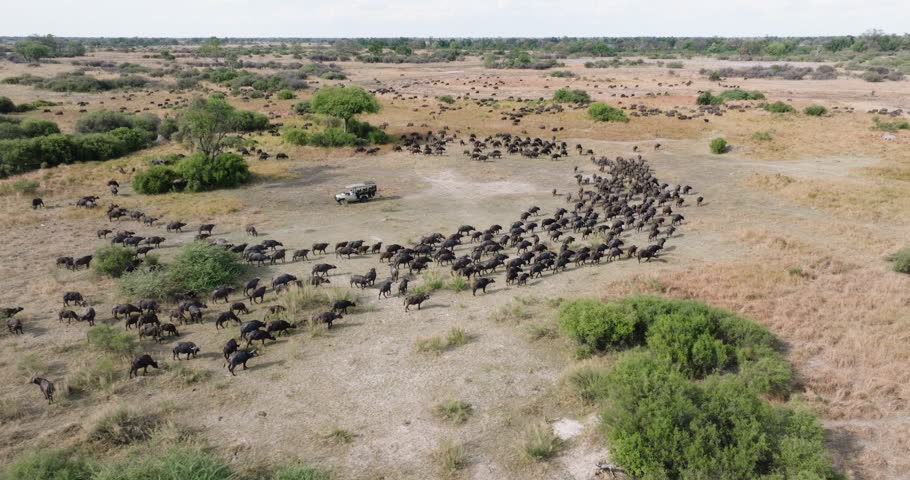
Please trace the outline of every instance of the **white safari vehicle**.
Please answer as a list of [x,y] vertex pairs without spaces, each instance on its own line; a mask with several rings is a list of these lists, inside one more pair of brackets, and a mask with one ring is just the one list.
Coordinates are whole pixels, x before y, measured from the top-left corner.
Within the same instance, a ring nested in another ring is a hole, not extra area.
[[371,181],[363,181],[365,182],[345,186],[345,191],[337,194],[334,197],[337,203],[341,204],[348,203],[363,202],[367,201],[375,196],[377,192],[377,186],[375,182]]

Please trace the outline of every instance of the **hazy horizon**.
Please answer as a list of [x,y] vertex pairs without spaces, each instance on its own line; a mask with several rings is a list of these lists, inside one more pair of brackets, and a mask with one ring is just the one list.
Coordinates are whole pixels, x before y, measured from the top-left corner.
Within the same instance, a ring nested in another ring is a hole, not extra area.
[[23,36],[48,33],[65,37],[158,37],[189,38],[210,36],[244,38],[259,37],[286,38],[441,37],[471,38],[486,37],[659,37],[663,36],[730,37],[859,35],[872,28],[898,34],[906,33],[910,24],[910,8],[897,0],[878,0],[859,4],[842,0],[767,0],[761,3],[712,0],[685,3],[671,0],[656,0],[645,3],[631,0],[569,0],[557,2],[542,0],[439,0],[435,2],[412,0],[353,0],[349,2],[270,0],[162,0],[154,4],[126,4],[109,0],[34,0],[4,5],[4,13],[18,21],[1,32],[2,36]]

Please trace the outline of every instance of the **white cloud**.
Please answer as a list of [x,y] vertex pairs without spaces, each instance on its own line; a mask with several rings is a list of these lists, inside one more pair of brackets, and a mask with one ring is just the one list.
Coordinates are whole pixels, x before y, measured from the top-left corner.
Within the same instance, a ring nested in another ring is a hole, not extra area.
[[159,0],[155,2],[129,2],[109,0],[0,0],[4,18],[15,20],[5,23],[3,35],[25,35],[35,33],[52,33],[65,36],[283,36],[287,37],[512,36],[737,36],[859,34],[870,28],[879,28],[889,32],[904,33],[910,24],[910,8],[899,0],[873,0],[865,2],[842,0],[764,0],[760,1],[724,0],[683,1],[677,0],[358,0]]

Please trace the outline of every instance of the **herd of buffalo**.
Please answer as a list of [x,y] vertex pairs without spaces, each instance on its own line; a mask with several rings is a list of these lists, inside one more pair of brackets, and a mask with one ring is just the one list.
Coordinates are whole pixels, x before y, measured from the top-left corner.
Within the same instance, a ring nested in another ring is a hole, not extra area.
[[[482,229],[466,224],[449,233],[435,232],[422,236],[413,246],[351,240],[334,243],[314,243],[308,248],[291,249],[275,239],[258,240],[259,234],[253,225],[245,227],[250,243],[232,244],[221,238],[211,238],[216,224],[197,225],[195,240],[207,242],[211,248],[223,248],[238,253],[248,264],[260,266],[309,260],[318,255],[327,258],[331,246],[336,260],[373,256],[379,265],[361,274],[350,274],[345,281],[351,288],[376,288],[378,301],[390,297],[394,288],[406,312],[414,305],[418,309],[431,298],[428,288],[409,294],[410,281],[433,264],[448,267],[452,276],[464,277],[475,296],[498,284],[494,276],[504,271],[504,285],[520,286],[571,269],[635,258],[639,263],[657,258],[685,219],[679,212],[693,193],[691,186],[662,184],[642,156],[612,158],[598,157],[578,144],[571,150],[565,142],[501,134],[481,139],[472,134],[464,144],[466,155],[481,161],[507,154],[557,159],[574,152],[589,157],[593,166],[589,174],[575,167],[576,190],[552,194],[563,197],[566,205],[545,213],[539,206],[531,206],[506,226],[495,224]],[[221,348],[227,370],[234,376],[237,365],[247,369],[247,362],[258,355],[252,343],[272,341],[298,326],[282,318],[286,308],[278,303],[264,309],[264,321],[240,319],[271,292],[275,295],[304,284],[316,287],[339,280],[338,266],[324,261],[313,264],[307,279],[284,273],[261,285],[260,277],[246,281],[242,289],[226,286],[201,297],[191,291],[168,300],[174,304],[169,309],[152,298],[114,305],[110,311],[114,321],[124,320],[127,331],[134,328],[140,338],[159,343],[170,337],[179,337],[178,325],[203,322],[205,310],[224,304],[223,310],[213,315],[216,330],[231,322],[239,324],[239,339],[232,338]],[[160,235],[139,236],[129,229],[98,229],[97,237],[135,250],[135,258],[126,268],[129,272],[143,263],[142,257],[168,240]],[[63,309],[58,312],[59,321],[95,323],[97,312],[78,291],[69,291],[62,294]],[[415,153],[437,153],[458,138],[445,130],[405,136],[403,148]],[[111,203],[105,214],[112,225],[126,218],[154,228],[161,220],[138,210],[125,209]],[[309,319],[311,325],[325,324],[329,328],[357,304],[339,299],[330,311],[318,312]],[[57,257],[55,265],[72,270],[90,267],[92,255]],[[172,349],[172,360],[195,358],[201,349],[193,342],[177,342]],[[23,334],[23,322],[16,318],[22,307],[0,309],[11,334]],[[149,353],[132,359],[129,377],[159,366]],[[54,382],[36,376],[31,381],[39,386],[48,402],[53,402]],[[90,195],[76,200],[76,207],[97,208],[100,197]],[[188,224],[178,221],[164,222],[165,234],[182,232]],[[647,231],[648,244],[631,244],[632,234]],[[377,271],[384,263],[389,274],[379,282]],[[42,199],[34,199],[33,208],[44,207]],[[689,203],[702,204],[702,196]],[[70,305],[85,309],[79,314]]]

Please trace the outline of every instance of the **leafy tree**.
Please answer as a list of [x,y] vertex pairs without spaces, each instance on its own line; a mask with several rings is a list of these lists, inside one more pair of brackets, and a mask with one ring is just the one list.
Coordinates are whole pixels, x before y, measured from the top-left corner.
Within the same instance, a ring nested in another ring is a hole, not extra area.
[[312,111],[342,119],[345,133],[347,129],[347,122],[355,115],[366,112],[371,113],[377,112],[380,106],[375,97],[359,87],[351,86],[347,87],[333,86],[320,88],[313,96],[310,103]]
[[24,41],[16,44],[14,48],[15,52],[29,60],[39,63],[41,58],[46,58],[51,57],[55,54],[52,48],[42,43],[35,41]]
[[563,88],[554,92],[553,99],[559,103],[567,103],[586,104],[591,102],[591,99],[589,95],[585,90],[577,89],[571,90],[567,88]]
[[215,62],[219,62],[219,59],[225,56],[225,50],[222,45],[221,41],[217,38],[212,38],[201,45],[197,51],[200,56],[212,58]]
[[175,170],[179,176],[186,181],[186,190],[193,192],[223,188],[233,188],[247,181],[250,176],[248,166],[241,156],[231,153],[222,153],[210,159],[199,152],[181,160],[176,166]]
[[238,118],[235,109],[223,97],[213,96],[207,99],[201,98],[195,98],[183,113],[181,118],[179,133],[181,138],[209,158],[213,158],[221,153],[224,148],[230,133],[236,131]]

